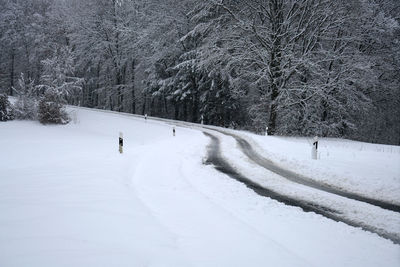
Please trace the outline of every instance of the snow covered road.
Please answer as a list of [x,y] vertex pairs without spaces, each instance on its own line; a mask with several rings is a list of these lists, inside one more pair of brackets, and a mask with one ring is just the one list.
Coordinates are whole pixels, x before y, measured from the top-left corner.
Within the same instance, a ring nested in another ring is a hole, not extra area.
[[254,162],[260,166],[281,176],[293,182],[317,189],[323,191],[344,197],[355,200],[363,202],[389,210],[397,212],[400,212],[400,205],[395,204],[383,201],[384,200],[375,199],[350,192],[346,191],[342,189],[336,188],[331,185],[327,185],[321,182],[315,181],[308,177],[305,177],[290,170],[278,166],[271,161],[259,155],[245,139],[237,135],[224,132],[221,132],[227,135],[232,136],[237,142],[242,152],[249,158]]
[[[132,116],[75,108],[78,123],[64,126],[43,126],[37,123],[13,121],[0,124],[0,266],[227,266],[398,266],[400,262],[400,247],[374,234],[326,218],[312,212],[304,213],[301,208],[285,205],[275,200],[257,195],[243,184],[215,170],[213,166],[204,164],[209,140],[200,130],[177,127],[177,136],[172,137],[172,126],[163,122],[148,121]],[[228,139],[220,145],[223,151],[229,150],[232,157],[239,156],[234,162],[242,160],[230,142],[235,140]],[[117,144],[119,130],[124,132],[125,142],[123,156],[118,153]]]
[[[307,212],[313,212],[336,221],[345,223],[351,226],[358,227],[370,232],[375,233],[400,245],[400,235],[399,231],[400,219],[400,214],[389,209],[385,210],[380,207],[371,207],[368,203],[361,201],[361,203],[353,202],[354,199],[346,197],[341,194],[335,194],[335,190],[324,190],[312,184],[312,186],[294,181],[291,178],[286,181],[281,179],[286,177],[271,171],[263,165],[256,161],[249,164],[236,164],[236,168],[223,157],[229,157],[227,152],[221,154],[220,139],[216,136],[206,132],[205,134],[212,139],[208,155],[208,162],[214,165],[216,169],[245,184],[259,195],[271,198],[288,205],[300,207]],[[247,147],[247,151],[246,156],[250,153],[252,147]],[[266,174],[259,167],[269,170]],[[231,157],[231,162],[239,162]],[[275,176],[275,182],[270,176]],[[235,140],[238,141],[238,137],[234,136]],[[257,173],[253,170],[258,169]],[[286,187],[290,187],[289,191]]]
[[260,195],[272,198],[288,205],[300,207],[305,211],[311,211],[336,221],[374,233],[395,243],[400,245],[400,207],[397,198],[386,201],[365,196],[367,191],[360,194],[349,191],[352,189],[341,188],[305,176],[279,166],[257,153],[247,141],[248,136],[240,132],[213,126],[205,126],[196,124],[166,120],[157,118],[156,120],[166,122],[204,131],[211,140],[211,151],[208,161],[216,167],[216,169],[245,184]]

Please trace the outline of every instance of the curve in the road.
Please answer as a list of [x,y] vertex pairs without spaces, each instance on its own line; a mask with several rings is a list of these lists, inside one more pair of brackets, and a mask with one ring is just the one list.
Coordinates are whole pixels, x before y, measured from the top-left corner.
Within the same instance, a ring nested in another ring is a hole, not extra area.
[[330,208],[313,203],[289,197],[266,188],[256,183],[244,176],[240,174],[226,161],[220,156],[220,145],[217,137],[207,132],[202,132],[212,140],[208,148],[207,162],[205,163],[211,164],[219,171],[241,182],[258,194],[262,196],[271,198],[287,205],[299,207],[308,212],[313,212],[338,222],[342,222],[353,227],[358,227],[370,232],[375,233],[384,238],[390,240],[396,244],[400,244],[400,238],[391,235],[385,232],[365,224],[355,222],[341,216],[339,211],[334,210]]
[[[233,137],[237,142],[243,153],[258,165],[283,177],[293,182],[307,186],[319,190],[334,194],[351,199],[363,202],[389,210],[396,212],[400,212],[400,205],[398,205],[360,195],[355,193],[350,192],[325,184],[318,182],[312,179],[278,166],[271,161],[258,154],[245,139],[237,135],[208,126],[185,122],[153,117],[150,119],[161,121],[175,125],[180,125],[184,127],[198,127],[214,131]],[[129,116],[144,118],[144,116],[110,111],[98,110],[104,112],[109,112],[121,114]]]
[[257,164],[264,168],[277,174],[293,182],[307,186],[319,190],[334,194],[351,199],[363,202],[389,210],[397,212],[400,212],[400,206],[395,204],[363,196],[353,193],[346,191],[341,190],[325,184],[320,183],[291,171],[278,166],[271,161],[263,157],[256,152],[246,140],[234,134],[229,133],[222,131],[216,131],[226,135],[232,136],[238,143],[240,148],[244,154]]

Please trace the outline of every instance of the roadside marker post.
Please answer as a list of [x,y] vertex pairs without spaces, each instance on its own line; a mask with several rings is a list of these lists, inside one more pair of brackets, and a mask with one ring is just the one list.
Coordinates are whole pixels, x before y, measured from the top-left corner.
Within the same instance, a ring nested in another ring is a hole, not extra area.
[[175,136],[175,131],[176,133],[175,128],[175,127],[173,127],[173,136]]
[[317,157],[318,153],[318,138],[319,137],[315,136],[313,141],[312,148],[312,154],[311,152],[312,159],[317,160],[318,156]]
[[144,117],[146,122],[147,122],[147,115],[146,113]]
[[119,134],[119,151],[121,155],[123,152],[123,134],[121,131]]

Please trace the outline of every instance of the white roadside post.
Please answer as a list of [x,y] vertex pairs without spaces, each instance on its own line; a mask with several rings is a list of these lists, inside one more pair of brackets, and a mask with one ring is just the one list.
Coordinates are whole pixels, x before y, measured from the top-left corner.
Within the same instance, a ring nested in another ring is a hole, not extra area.
[[144,117],[146,122],[147,122],[147,115],[146,113]]
[[268,127],[266,127],[265,136],[268,136]]
[[312,159],[317,160],[318,150],[317,152],[318,146],[318,138],[319,137],[315,136],[313,141],[312,148]]
[[201,123],[203,126],[204,122],[204,117],[205,116],[201,115]]
[[119,134],[119,151],[122,155],[123,151],[123,134],[121,131]]
[[175,131],[176,133],[175,128],[175,127],[173,127],[173,136],[175,136]]

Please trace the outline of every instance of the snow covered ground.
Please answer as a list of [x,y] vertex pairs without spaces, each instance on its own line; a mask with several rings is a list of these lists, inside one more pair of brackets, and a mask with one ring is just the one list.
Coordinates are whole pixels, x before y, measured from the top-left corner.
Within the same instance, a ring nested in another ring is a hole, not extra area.
[[[259,196],[242,184],[215,170],[212,166],[202,164],[209,139],[198,130],[176,127],[177,135],[172,137],[172,126],[161,122],[141,119],[131,116],[73,108],[76,118],[75,123],[63,126],[43,126],[35,122],[15,121],[0,123],[0,266],[246,266],[400,266],[400,246],[369,232],[327,219],[314,213],[305,213],[299,208],[286,206],[276,201]],[[124,154],[118,154],[118,134],[121,130],[124,134]],[[263,141],[253,140],[262,146]]]

